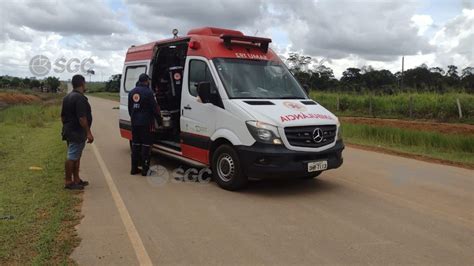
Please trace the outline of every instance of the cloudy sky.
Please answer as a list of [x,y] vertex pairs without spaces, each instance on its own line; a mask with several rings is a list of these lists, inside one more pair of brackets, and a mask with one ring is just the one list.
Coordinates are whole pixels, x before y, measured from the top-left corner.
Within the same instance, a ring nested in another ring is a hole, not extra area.
[[[172,0],[94,0],[82,1],[38,0],[2,0],[0,4],[0,75],[32,76],[27,65],[33,56],[41,54],[47,56],[54,64],[55,60],[77,58],[81,60],[93,58],[96,74],[92,80],[105,80],[112,74],[121,72],[126,49],[131,45],[171,37],[171,29],[176,28],[183,34],[193,27],[211,26],[238,29],[249,35],[265,36],[273,39],[272,48],[284,56],[293,51],[308,55],[320,61],[324,59],[325,64],[333,69],[338,78],[347,67],[370,65],[377,69],[386,68],[394,72],[400,69],[401,56],[405,55],[406,69],[423,64],[444,67],[452,63],[462,68],[474,65],[474,0],[294,0],[290,1],[284,0],[204,0],[194,1]],[[70,73],[49,73],[67,80]]]

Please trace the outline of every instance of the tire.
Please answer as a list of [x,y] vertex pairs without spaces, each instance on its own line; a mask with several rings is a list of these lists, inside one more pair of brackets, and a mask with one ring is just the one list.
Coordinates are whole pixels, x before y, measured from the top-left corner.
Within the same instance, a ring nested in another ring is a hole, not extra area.
[[232,191],[238,190],[243,188],[248,184],[248,179],[243,173],[241,166],[239,157],[237,153],[230,145],[225,144],[218,147],[213,154],[212,159],[212,165],[213,179],[221,188]]
[[308,179],[313,179],[319,176],[323,171],[317,171],[319,172],[315,172],[311,175],[306,176],[302,177],[301,178],[301,179],[310,180]]

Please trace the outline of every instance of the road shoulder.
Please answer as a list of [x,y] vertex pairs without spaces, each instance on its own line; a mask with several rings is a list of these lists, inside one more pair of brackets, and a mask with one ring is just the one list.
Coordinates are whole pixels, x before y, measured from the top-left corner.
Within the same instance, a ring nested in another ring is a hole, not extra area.
[[83,200],[82,213],[84,217],[77,229],[79,236],[82,240],[80,244],[74,251],[71,258],[81,265],[95,265],[99,264],[116,265],[134,265],[138,264],[133,248],[127,235],[126,231],[114,202],[110,191],[93,151],[92,147],[88,145],[84,152],[81,163],[81,175],[91,183],[85,190]]

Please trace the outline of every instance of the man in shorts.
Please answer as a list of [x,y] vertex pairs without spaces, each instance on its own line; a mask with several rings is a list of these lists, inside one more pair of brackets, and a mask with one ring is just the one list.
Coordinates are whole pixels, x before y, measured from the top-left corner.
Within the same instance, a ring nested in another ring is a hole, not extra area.
[[81,75],[74,75],[72,81],[73,91],[66,95],[63,100],[62,106],[61,117],[63,125],[62,136],[63,134],[63,140],[67,141],[67,159],[65,163],[65,189],[76,190],[81,190],[90,183],[86,182],[79,177],[79,171],[81,155],[86,143],[91,143],[95,140],[90,129],[92,121],[91,107],[86,96],[84,94],[86,90],[85,85],[85,78]]

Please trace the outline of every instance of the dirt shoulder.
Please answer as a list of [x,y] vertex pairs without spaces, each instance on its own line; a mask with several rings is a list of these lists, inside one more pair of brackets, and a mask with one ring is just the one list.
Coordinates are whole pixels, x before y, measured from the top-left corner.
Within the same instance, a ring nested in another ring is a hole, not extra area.
[[384,126],[400,128],[425,131],[438,132],[448,134],[474,135],[474,125],[464,124],[459,124],[443,123],[423,121],[404,120],[392,119],[371,118],[353,117],[340,117],[341,123],[348,123],[369,125],[378,126]]

